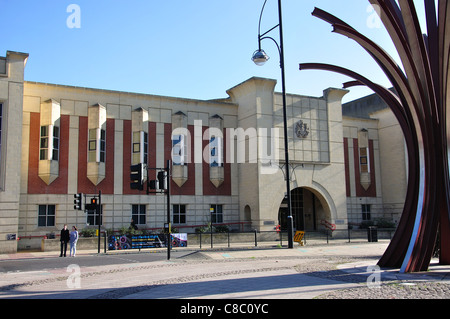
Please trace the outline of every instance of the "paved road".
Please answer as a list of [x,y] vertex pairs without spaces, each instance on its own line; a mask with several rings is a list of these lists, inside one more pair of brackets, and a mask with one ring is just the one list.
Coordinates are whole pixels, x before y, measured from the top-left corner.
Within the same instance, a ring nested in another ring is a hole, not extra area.
[[[40,256],[36,253],[34,257],[23,258],[13,259],[15,258],[0,259],[0,273],[38,271],[48,270],[62,268],[66,268],[68,265],[76,263],[81,267],[89,267],[104,266],[122,264],[132,264],[167,260],[167,254],[163,252],[159,252],[157,253],[140,253],[118,254],[100,254],[100,255],[92,253],[88,254],[81,254],[76,257],[58,257],[57,253],[52,255],[48,254]],[[171,254],[171,258],[179,258],[192,252],[188,251],[173,251]]]
[[[428,272],[415,274],[401,274],[395,269],[374,269],[377,261],[387,247],[387,242],[357,244],[340,244],[298,247],[294,249],[264,249],[204,250],[197,252],[182,250],[173,253],[173,258],[168,262],[164,253],[147,254],[99,255],[93,254],[60,261],[56,258],[41,258],[49,261],[68,262],[72,263],[47,268],[4,272],[0,274],[0,298],[53,299],[178,299],[217,299],[223,312],[227,301],[237,299],[258,299],[262,304],[264,299],[310,299],[314,298],[337,299],[404,298],[408,299],[431,298],[450,298],[450,267],[433,265]],[[169,310],[183,312],[182,305]],[[7,265],[4,257],[0,264]],[[102,264],[97,263],[102,258]]]

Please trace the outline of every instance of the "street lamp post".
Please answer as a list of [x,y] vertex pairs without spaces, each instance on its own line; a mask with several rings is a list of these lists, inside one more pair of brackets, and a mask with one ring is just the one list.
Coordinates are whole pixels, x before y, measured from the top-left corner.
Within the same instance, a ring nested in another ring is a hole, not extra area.
[[[284,122],[284,141],[285,161],[286,175],[285,173],[286,184],[288,216],[287,217],[288,239],[288,248],[293,248],[293,221],[291,205],[290,177],[289,166],[289,153],[288,144],[287,121],[286,93],[285,84],[284,50],[283,37],[282,19],[281,0],[278,0],[278,4],[279,24],[262,34],[260,31],[261,21],[263,13],[267,0],[265,0],[260,15],[258,31],[258,49],[254,53],[252,59],[256,65],[261,66],[270,59],[261,47],[261,41],[265,39],[270,39],[276,44],[279,52],[280,58],[281,77],[282,85],[283,118]],[[279,31],[280,44],[278,45],[277,41],[271,37],[266,35],[278,27]]]

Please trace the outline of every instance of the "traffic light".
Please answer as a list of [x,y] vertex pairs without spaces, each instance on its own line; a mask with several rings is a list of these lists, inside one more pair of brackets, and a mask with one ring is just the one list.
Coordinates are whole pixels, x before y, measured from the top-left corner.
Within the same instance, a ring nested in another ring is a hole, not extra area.
[[166,172],[164,171],[159,171],[157,175],[157,177],[159,185],[159,189],[163,190],[167,188],[166,181]]
[[91,198],[91,203],[89,204],[86,203],[85,208],[86,210],[91,211],[97,211],[98,205],[99,207],[99,202],[98,198],[94,197],[95,198]]
[[158,189],[158,180],[150,180],[149,183],[149,189],[155,190]]
[[74,209],[77,210],[82,210],[82,200],[83,194],[81,193],[77,193],[79,194],[74,194]]
[[130,188],[133,189],[143,190],[143,175],[144,177],[143,170],[143,165],[142,163],[134,165],[131,165],[130,170],[131,171],[130,178],[131,179]]

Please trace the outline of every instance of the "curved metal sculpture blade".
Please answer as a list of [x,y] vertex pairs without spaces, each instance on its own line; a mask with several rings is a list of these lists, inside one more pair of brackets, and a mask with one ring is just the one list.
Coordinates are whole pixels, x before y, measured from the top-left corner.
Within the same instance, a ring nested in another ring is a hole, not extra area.
[[370,4],[379,6],[380,17],[394,43],[402,62],[404,72],[384,50],[343,21],[316,7],[312,14],[333,25],[333,31],[346,36],[360,44],[375,60],[391,82],[397,95],[353,71],[336,66],[316,63],[301,64],[299,69],[321,69],[340,73],[352,77],[356,81],[345,83],[346,87],[357,85],[366,85],[379,95],[392,110],[400,125],[406,141],[409,165],[408,188],[403,212],[396,232],[389,246],[379,262],[379,266],[401,268],[402,273],[427,270],[432,254],[438,230],[440,228],[440,263],[450,265],[450,180],[449,176],[450,158],[450,110],[447,109],[450,101],[450,54],[450,23],[445,23],[450,16],[450,7],[445,0],[439,0],[438,18],[437,22],[434,0],[425,1],[428,36],[422,36],[416,11],[412,1],[402,0],[375,0],[369,0]]

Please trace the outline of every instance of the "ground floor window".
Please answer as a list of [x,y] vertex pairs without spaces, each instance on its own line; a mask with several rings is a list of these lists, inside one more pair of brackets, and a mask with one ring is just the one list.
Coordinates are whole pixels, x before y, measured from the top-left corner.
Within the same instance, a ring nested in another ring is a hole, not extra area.
[[371,220],[371,205],[369,204],[363,204],[361,205],[362,209],[362,217],[363,221],[366,221]]
[[48,227],[55,226],[55,224],[56,210],[55,205],[39,205],[38,212],[38,227]]
[[211,220],[212,223],[223,223],[223,205],[218,205],[214,204],[210,206]]
[[146,205],[132,205],[132,220],[133,220],[135,224],[143,225],[146,224]]
[[186,205],[182,204],[177,204],[173,205],[173,223],[176,224],[185,224],[186,222]]
[[87,225],[95,226],[102,225],[102,210],[101,208],[98,214],[96,210],[86,210],[86,221]]

